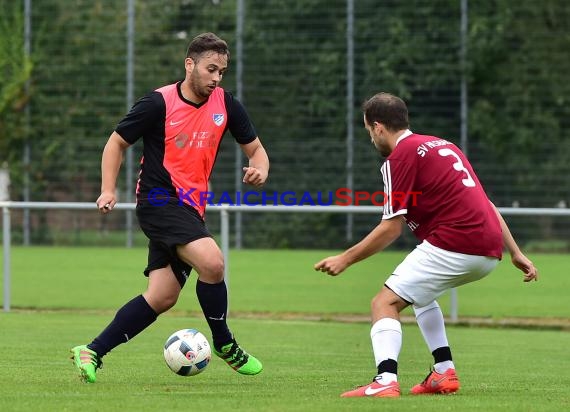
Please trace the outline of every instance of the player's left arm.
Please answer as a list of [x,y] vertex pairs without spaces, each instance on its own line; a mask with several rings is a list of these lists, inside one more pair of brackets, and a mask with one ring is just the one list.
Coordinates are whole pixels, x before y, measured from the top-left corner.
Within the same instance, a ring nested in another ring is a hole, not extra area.
[[498,218],[502,230],[503,240],[504,243],[511,256],[511,260],[514,265],[524,273],[524,282],[528,282],[534,280],[538,280],[538,271],[531,260],[529,259],[523,254],[510,231],[506,222],[498,210],[492,202],[490,202]]
[[403,225],[405,224],[405,219],[401,214],[388,219],[382,220],[367,236],[358,243],[345,251],[341,254],[327,257],[314,265],[315,270],[324,272],[332,276],[337,276],[351,265],[367,258],[379,252],[388,246],[401,235]]
[[249,160],[249,165],[243,168],[244,173],[243,182],[258,187],[262,186],[267,180],[269,169],[269,158],[259,138],[257,137],[252,142],[240,145],[244,153]]

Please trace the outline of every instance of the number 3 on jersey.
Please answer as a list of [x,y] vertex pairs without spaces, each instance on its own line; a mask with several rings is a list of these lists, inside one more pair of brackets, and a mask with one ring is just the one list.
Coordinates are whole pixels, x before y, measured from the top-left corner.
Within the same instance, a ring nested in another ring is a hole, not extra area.
[[467,187],[475,187],[475,182],[471,176],[468,171],[464,166],[460,158],[455,152],[448,148],[443,148],[438,151],[439,155],[444,157],[449,156],[453,156],[457,161],[453,164],[453,168],[458,171],[462,171],[466,174],[466,178],[462,179],[462,183]]

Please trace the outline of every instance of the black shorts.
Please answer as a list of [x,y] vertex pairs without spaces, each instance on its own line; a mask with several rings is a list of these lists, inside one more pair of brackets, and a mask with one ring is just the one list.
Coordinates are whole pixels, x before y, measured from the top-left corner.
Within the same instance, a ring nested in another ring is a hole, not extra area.
[[183,287],[192,269],[190,265],[180,259],[177,253],[176,247],[206,237],[212,237],[206,227],[204,220],[194,208],[186,204],[180,205],[177,200],[160,206],[155,206],[148,204],[137,204],[136,212],[140,227],[149,239],[148,250],[148,263],[144,273],[147,277],[150,271],[166,267],[170,265],[179,283]]

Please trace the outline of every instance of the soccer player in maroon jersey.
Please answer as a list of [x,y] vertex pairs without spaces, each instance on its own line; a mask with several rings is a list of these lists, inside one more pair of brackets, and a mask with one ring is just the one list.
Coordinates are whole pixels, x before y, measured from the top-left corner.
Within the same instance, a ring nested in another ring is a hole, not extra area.
[[196,293],[201,307],[212,334],[214,352],[240,374],[254,375],[262,371],[262,363],[239,346],[227,324],[227,291],[224,279],[224,264],[222,252],[205,226],[204,217],[206,201],[203,195],[208,189],[208,183],[223,134],[229,130],[249,160],[248,166],[243,168],[243,182],[258,187],[262,186],[268,177],[269,159],[242,104],[219,85],[228,66],[230,55],[226,42],[212,33],[204,33],[195,37],[190,43],[185,60],[185,77],[182,81],[162,87],[141,98],[119,124],[111,135],[103,151],[101,194],[96,203],[100,211],[105,214],[111,212],[116,203],[116,182],[125,149],[142,137],[143,152],[136,192],[136,211],[139,224],[148,238],[148,263],[144,273],[149,279],[146,291],[125,304],[106,328],[90,344],[77,346],[72,349],[72,357],[84,381],[95,382],[97,369],[102,365],[101,358],[117,346],[130,340],[156,320],[157,316],[174,306],[193,267],[197,271]]
[[361,241],[341,254],[328,257],[315,264],[314,269],[336,277],[348,267],[382,250],[399,237],[406,223],[421,243],[397,266],[371,304],[372,316],[371,341],[378,372],[372,383],[344,393],[341,397],[400,397],[400,388],[397,378],[397,362],[402,342],[402,334],[399,313],[409,305],[413,306],[417,322],[434,360],[434,366],[424,381],[411,389],[411,394],[453,393],[460,387],[446,334],[443,315],[436,299],[447,290],[483,278],[493,270],[501,258],[504,245],[510,253],[512,263],[523,272],[525,283],[537,279],[538,273],[532,262],[521,252],[502,217],[488,198],[468,160],[454,144],[434,136],[419,135],[410,131],[406,104],[399,98],[387,93],[378,93],[363,104],[364,124],[373,144],[386,159],[381,169],[388,201],[384,207],[382,221]]

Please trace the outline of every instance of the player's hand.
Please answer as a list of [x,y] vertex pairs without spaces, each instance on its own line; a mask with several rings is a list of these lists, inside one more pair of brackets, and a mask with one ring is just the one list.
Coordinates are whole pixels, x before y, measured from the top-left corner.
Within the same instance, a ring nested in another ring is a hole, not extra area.
[[249,184],[254,186],[259,187],[263,185],[267,179],[268,175],[267,171],[263,169],[259,169],[255,167],[243,167],[244,175],[243,179],[243,183]]
[[96,202],[97,207],[101,213],[106,214],[112,211],[116,203],[116,199],[114,193],[111,193],[103,192],[99,197]]
[[334,256],[330,256],[322,260],[314,265],[314,270],[324,272],[332,276],[337,276],[346,269],[349,265],[342,255],[338,255]]
[[538,270],[530,260],[522,253],[518,253],[511,256],[511,260],[514,266],[521,270],[524,274],[523,282],[538,281]]

